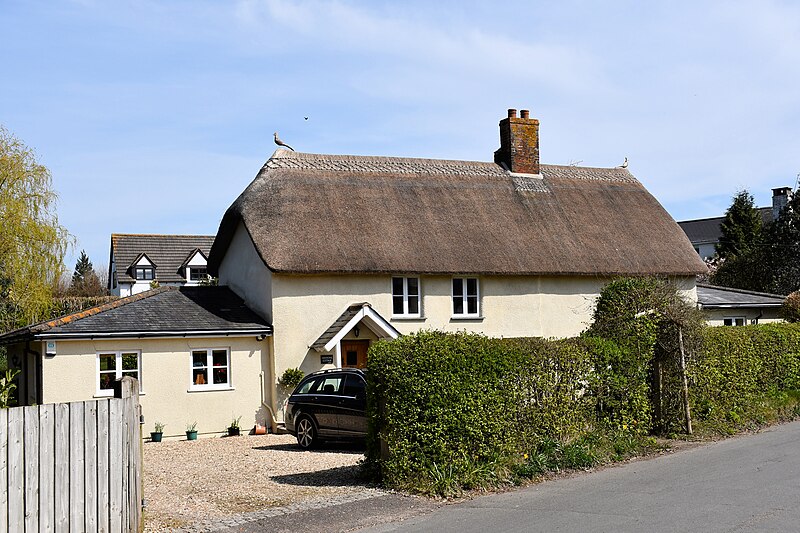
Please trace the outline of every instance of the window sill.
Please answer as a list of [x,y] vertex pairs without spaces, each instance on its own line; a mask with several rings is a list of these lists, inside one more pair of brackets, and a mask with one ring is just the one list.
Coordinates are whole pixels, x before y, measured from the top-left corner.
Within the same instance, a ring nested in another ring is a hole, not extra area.
[[484,320],[484,316],[480,315],[461,315],[457,316],[451,316],[451,321],[474,321],[479,322]]
[[234,391],[236,388],[228,385],[223,386],[217,386],[191,387],[186,391],[189,393],[205,392],[224,391]]
[[421,315],[417,316],[413,315],[394,315],[390,317],[390,320],[395,321],[425,321],[427,317]]
[[[97,393],[92,397],[95,399],[101,399],[114,398],[114,396],[113,391],[107,394],[103,393]],[[140,390],[139,395],[140,396],[144,396],[146,393]]]

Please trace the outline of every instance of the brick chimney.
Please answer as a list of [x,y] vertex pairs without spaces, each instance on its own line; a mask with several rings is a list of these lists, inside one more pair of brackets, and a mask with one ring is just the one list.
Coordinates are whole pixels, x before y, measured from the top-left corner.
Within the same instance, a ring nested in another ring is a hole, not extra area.
[[792,191],[792,187],[781,187],[772,189],[772,208],[773,222],[779,218],[782,209],[788,204],[791,199]]
[[513,173],[540,174],[539,143],[539,119],[530,119],[528,110],[521,110],[519,119],[516,109],[509,109],[507,117],[499,122],[501,146],[494,154],[494,161],[498,164],[503,164]]

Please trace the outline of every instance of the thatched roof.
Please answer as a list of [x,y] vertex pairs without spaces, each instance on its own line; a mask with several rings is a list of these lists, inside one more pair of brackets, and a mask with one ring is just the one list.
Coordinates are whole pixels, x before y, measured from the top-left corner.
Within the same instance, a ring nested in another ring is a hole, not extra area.
[[626,169],[541,165],[541,177],[509,173],[496,163],[381,157],[306,154],[278,149],[248,187],[225,213],[209,257],[209,271],[215,275],[238,224],[242,221],[265,265],[277,273],[375,273],[623,275],[660,274],[692,275],[707,270],[681,229],[651,194]]

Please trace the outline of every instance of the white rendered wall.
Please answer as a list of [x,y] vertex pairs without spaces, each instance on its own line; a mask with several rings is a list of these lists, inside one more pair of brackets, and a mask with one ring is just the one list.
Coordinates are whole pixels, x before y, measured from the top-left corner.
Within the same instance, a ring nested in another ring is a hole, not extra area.
[[219,268],[219,285],[227,286],[242,299],[248,307],[271,323],[273,310],[272,301],[272,274],[260,258],[244,225],[240,223],[236,230],[226,253]]
[[[286,368],[299,367],[307,373],[321,369],[320,354],[308,347],[353,303],[367,302],[402,334],[427,329],[476,332],[495,337],[569,337],[577,335],[589,326],[596,298],[610,278],[549,276],[480,276],[480,319],[452,319],[452,276],[419,276],[422,299],[422,319],[391,319],[391,275],[319,275],[315,276],[272,274],[272,301],[274,337],[275,374],[279,377]],[[687,301],[696,302],[696,290],[693,276],[675,280]]]
[[[57,355],[43,358],[43,403],[52,403],[87,400],[97,397],[97,351],[141,350],[141,377],[143,392],[140,401],[145,419],[144,434],[153,431],[154,421],[166,423],[165,436],[183,436],[187,424],[196,421],[199,433],[219,434],[225,431],[233,417],[242,415],[241,424],[243,431],[249,430],[257,420],[262,425],[268,418],[261,405],[260,374],[267,365],[267,342],[257,342],[254,337],[225,338],[138,339],[79,341],[56,341]],[[190,351],[205,348],[229,348],[231,390],[189,392],[191,381]]]

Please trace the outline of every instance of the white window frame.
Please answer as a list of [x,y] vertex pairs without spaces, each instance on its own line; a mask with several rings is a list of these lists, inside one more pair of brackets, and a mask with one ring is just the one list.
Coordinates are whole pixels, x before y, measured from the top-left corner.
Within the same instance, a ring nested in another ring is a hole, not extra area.
[[[458,276],[451,278],[451,306],[452,318],[481,318],[480,278],[473,276],[472,277],[466,276],[465,277]],[[474,279],[476,282],[476,310],[474,313],[469,313],[468,308],[468,298],[469,296],[467,288],[469,279]],[[455,313],[455,299],[457,296],[454,291],[454,284],[455,280],[462,280],[462,289],[463,291],[461,295],[463,313]]]
[[[134,278],[139,282],[147,282],[152,281],[156,279],[155,268],[152,266],[146,266],[134,266]],[[151,278],[146,277],[146,273],[149,270],[152,274]],[[142,270],[143,277],[139,278],[139,270]]]
[[[187,271],[186,282],[194,284],[198,284],[203,281],[207,281],[209,278],[207,271],[207,266],[196,265],[196,266],[186,266]],[[206,271],[203,276],[198,279],[192,279],[192,272],[201,269]]]
[[[391,300],[392,318],[421,318],[422,314],[422,306],[421,281],[419,277],[413,276],[392,276],[390,283],[391,283]],[[403,309],[402,313],[395,313],[394,304],[395,297],[401,295],[395,295],[394,288],[394,279],[402,279],[403,283],[402,295],[403,299]],[[417,313],[409,313],[409,301],[410,297],[408,287],[408,279],[416,279],[417,283],[417,295],[415,296],[417,300]]]
[[[192,348],[189,352],[189,392],[195,392],[221,390],[234,390],[231,369],[231,351],[230,347],[212,347],[210,348]],[[227,376],[227,383],[213,384],[213,351],[226,351],[227,364],[226,366]],[[204,368],[209,369],[207,375],[211,383],[199,384],[195,384],[194,379],[194,354],[198,352],[206,352],[206,365]]]
[[[131,372],[131,370],[122,370],[122,360],[123,354],[137,354],[137,367],[136,371],[139,384],[139,392],[143,395],[142,364],[141,350],[102,350],[96,352],[96,370],[95,375],[96,391],[95,396],[102,397],[113,397],[114,393],[113,389],[100,389],[101,374],[100,363],[101,355],[115,355],[115,363],[114,380],[120,379],[123,372]],[[102,373],[111,373],[108,371],[102,371]]]
[[[723,325],[731,327],[739,327],[747,325],[748,321],[746,317],[742,316],[727,316],[723,318]],[[733,323],[729,324],[724,323],[729,320]],[[736,323],[741,319],[741,325]]]

